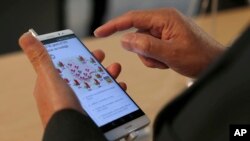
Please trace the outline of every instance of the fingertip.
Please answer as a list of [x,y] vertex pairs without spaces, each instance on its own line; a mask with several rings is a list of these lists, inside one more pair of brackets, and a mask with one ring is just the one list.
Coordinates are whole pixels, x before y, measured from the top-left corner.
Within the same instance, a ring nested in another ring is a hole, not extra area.
[[95,37],[101,37],[100,33],[101,27],[97,27],[99,28],[95,29],[94,34]]
[[120,85],[122,89],[126,91],[127,90],[127,86],[125,82],[119,82],[119,86]]
[[105,37],[110,35],[111,34],[113,33],[109,30],[111,30],[109,26],[109,24],[110,22],[107,23],[101,26],[96,29],[95,28],[94,35],[96,37]]
[[101,57],[102,55],[104,59],[105,55],[105,54],[103,50],[99,49],[95,50],[95,52],[99,54]]
[[121,67],[120,63],[114,63],[110,65],[107,67],[108,72],[110,73],[113,78],[117,78],[118,77],[120,73],[122,68]]
[[115,25],[115,20],[111,20],[97,28],[94,32],[95,37],[106,37],[110,35],[111,35],[117,31],[119,31],[117,28],[116,23]]
[[34,43],[36,40],[32,35],[31,33],[27,32],[22,35],[21,36],[19,39],[19,44],[22,48],[30,45]]
[[114,70],[115,70],[119,73],[120,73],[122,68],[120,63],[112,63],[114,64],[110,65],[111,69]]
[[29,56],[35,53],[35,52],[39,52],[44,51],[43,44],[32,35],[31,33],[27,32],[23,34],[19,39],[19,44],[20,46],[27,55]]
[[[26,31],[19,39],[19,43],[20,47],[21,47],[28,58],[36,71],[36,72],[40,72],[45,70],[46,71],[54,71],[53,64],[51,61],[47,51],[46,50],[41,42],[34,37],[31,33],[27,32]],[[41,68],[45,68],[46,69],[41,69]]]
[[93,54],[99,62],[102,62],[104,60],[105,56],[105,54],[103,50],[97,49],[99,50],[95,50],[92,52]]

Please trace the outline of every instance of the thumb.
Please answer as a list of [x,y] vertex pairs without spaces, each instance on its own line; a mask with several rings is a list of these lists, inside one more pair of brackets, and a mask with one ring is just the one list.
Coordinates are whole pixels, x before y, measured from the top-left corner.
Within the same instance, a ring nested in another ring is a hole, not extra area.
[[166,55],[168,52],[167,47],[167,43],[163,41],[148,34],[140,33],[129,33],[124,36],[123,36],[121,41],[122,43],[123,48],[124,48],[129,51],[139,54],[139,55],[155,59],[159,61],[164,61],[165,57],[166,59]]
[[54,71],[55,69],[49,55],[46,50],[42,43],[36,39],[36,38],[31,35],[31,33],[27,32],[28,33],[24,33],[19,39],[19,44],[22,49],[23,49],[24,53],[25,53],[32,64],[36,72],[37,73],[38,73],[43,70],[50,71]]

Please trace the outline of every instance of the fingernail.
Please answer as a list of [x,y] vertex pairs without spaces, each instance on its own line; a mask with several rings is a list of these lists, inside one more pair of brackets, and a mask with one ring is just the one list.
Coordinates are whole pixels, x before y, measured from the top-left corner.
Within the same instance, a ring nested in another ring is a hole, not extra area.
[[132,34],[128,34],[124,35],[121,41],[124,48],[128,50],[131,50],[131,41],[134,37],[136,35]]
[[96,30],[95,28],[94,35],[96,37],[100,37],[98,32],[100,31],[100,27],[99,26]]

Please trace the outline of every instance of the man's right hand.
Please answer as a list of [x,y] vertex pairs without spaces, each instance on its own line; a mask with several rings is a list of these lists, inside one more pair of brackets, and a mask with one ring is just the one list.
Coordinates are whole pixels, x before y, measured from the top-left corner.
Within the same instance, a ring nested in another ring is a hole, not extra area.
[[141,60],[146,66],[154,68],[162,68],[160,69],[170,68],[183,75],[194,78],[198,76],[202,71],[206,69],[209,64],[218,56],[224,51],[222,45],[215,41],[188,18],[183,15],[174,9],[158,9],[154,10],[132,11],[112,20],[107,23],[96,29],[94,33],[96,37],[105,37],[110,35],[116,32],[128,29],[134,27],[138,29],[138,31],[134,33],[129,33],[123,36],[121,41],[122,45],[126,50],[131,51],[137,54]]

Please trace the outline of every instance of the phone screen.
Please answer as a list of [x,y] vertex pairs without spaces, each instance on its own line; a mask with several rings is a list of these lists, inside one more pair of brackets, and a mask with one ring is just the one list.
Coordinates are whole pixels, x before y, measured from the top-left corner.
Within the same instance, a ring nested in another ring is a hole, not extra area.
[[46,48],[58,72],[61,76],[68,84],[72,88],[86,113],[87,113],[96,124],[99,127],[104,131],[107,131],[134,119],[145,114],[140,109],[132,100],[122,89],[117,83],[97,60],[92,55],[89,51],[74,34],[64,36],[55,38],[42,41]]

